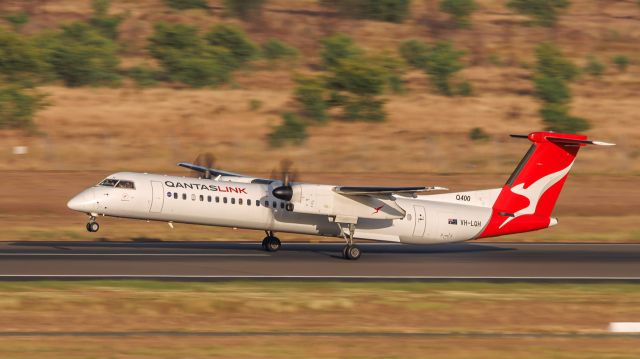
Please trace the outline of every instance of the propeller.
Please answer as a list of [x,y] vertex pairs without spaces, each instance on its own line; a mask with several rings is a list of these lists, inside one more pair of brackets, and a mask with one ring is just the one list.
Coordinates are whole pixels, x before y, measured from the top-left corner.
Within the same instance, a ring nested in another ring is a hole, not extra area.
[[203,173],[196,171],[194,171],[194,177],[201,177],[205,179],[211,179],[211,173],[209,169],[215,166],[215,156],[209,152],[205,152],[207,153],[202,153],[197,156],[194,162],[195,165],[202,166],[208,169]]
[[[274,188],[272,192],[273,196],[281,200],[286,201],[290,201],[293,196],[293,190],[291,186],[291,182],[294,182],[297,176],[297,172],[292,170],[293,162],[288,159],[283,159],[280,164],[280,177],[283,185]],[[275,169],[272,173],[274,179],[276,176],[276,172]],[[289,204],[286,206],[290,207]]]

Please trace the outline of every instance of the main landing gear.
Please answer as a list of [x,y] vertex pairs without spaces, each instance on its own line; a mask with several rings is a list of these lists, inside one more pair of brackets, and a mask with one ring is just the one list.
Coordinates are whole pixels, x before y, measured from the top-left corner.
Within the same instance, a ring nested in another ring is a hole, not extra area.
[[262,240],[262,245],[263,249],[270,252],[274,252],[278,251],[281,247],[281,243],[279,239],[275,237],[273,231],[266,231],[264,232],[268,235]]
[[345,259],[352,260],[356,260],[360,258],[362,251],[355,245],[353,237],[355,230],[355,224],[350,223],[348,226],[349,233],[347,235],[344,231],[341,224],[338,224],[341,233],[346,242],[346,246],[342,249],[342,254]]
[[96,218],[93,216],[91,216],[88,223],[86,224],[86,228],[88,232],[96,232],[99,230],[100,226],[96,221]]

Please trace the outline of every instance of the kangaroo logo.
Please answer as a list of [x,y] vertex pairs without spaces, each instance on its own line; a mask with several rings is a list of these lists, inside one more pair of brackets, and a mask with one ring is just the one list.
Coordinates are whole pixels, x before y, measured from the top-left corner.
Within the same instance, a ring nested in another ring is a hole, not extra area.
[[375,214],[379,213],[379,212],[384,206],[384,204],[378,207],[374,208],[374,212],[371,214]]
[[574,162],[573,162],[565,168],[541,178],[532,184],[528,188],[524,188],[524,182],[510,188],[511,192],[523,196],[529,200],[529,205],[526,207],[515,212],[513,217],[509,217],[498,227],[500,229],[512,220],[520,216],[534,214],[537,208],[538,203],[542,195],[551,187],[560,181],[570,170]]

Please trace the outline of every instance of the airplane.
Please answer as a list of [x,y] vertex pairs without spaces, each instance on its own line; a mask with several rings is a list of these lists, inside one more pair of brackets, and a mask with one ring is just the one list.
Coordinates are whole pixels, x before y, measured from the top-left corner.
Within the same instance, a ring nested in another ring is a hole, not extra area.
[[448,190],[437,186],[390,187],[364,187],[318,184],[290,181],[288,172],[280,179],[258,178],[191,163],[181,163],[177,165],[198,172],[199,178],[128,172],[115,173],[73,197],[67,205],[70,209],[87,214],[90,218],[85,228],[90,232],[97,232],[100,227],[97,221],[97,216],[106,216],[144,220],[165,221],[173,228],[173,223],[195,224],[261,230],[267,233],[261,244],[266,251],[275,252],[281,248],[281,242],[274,234],[281,232],[340,237],[346,242],[341,254],[346,259],[355,260],[361,257],[362,252],[354,240],[368,240],[412,244],[450,243],[538,230],[557,225],[558,220],[552,216],[552,211],[580,148],[589,145],[611,146],[615,144],[590,140],[586,136],[551,132],[533,132],[528,135],[511,135],[512,137],[528,139],[532,144],[505,184],[499,188],[462,192],[431,194],[424,192]]

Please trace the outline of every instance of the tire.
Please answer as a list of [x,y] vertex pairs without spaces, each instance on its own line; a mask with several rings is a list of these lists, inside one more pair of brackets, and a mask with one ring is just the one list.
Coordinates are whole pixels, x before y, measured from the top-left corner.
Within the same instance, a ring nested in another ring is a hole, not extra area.
[[87,223],[86,225],[86,229],[88,232],[92,232],[92,230],[90,224],[92,223]]
[[87,224],[87,228],[88,228],[90,232],[98,232],[98,231],[100,227],[98,223],[96,222],[91,222]]
[[279,239],[275,237],[270,237],[266,244],[267,250],[271,252],[275,252],[279,250],[281,247],[281,243]]
[[342,255],[344,259],[350,259],[347,253],[347,251],[349,247],[350,246],[345,245],[342,250]]
[[356,246],[350,246],[347,250],[347,254],[348,258],[352,260],[356,260],[359,259],[362,253],[360,249]]
[[264,250],[268,250],[267,247],[267,243],[269,239],[269,237],[266,237],[262,240],[261,245]]

